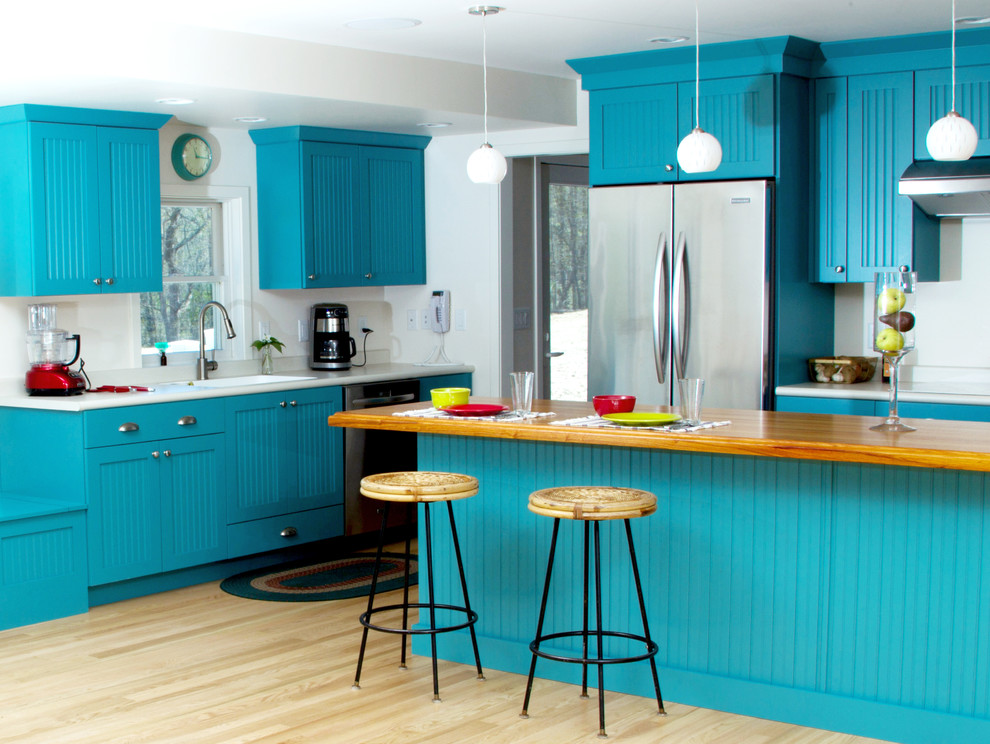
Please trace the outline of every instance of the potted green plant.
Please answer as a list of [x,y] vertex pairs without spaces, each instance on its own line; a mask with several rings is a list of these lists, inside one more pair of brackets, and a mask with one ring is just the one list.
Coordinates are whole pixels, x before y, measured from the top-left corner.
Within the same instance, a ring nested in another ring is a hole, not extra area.
[[265,375],[269,375],[273,373],[273,368],[272,349],[274,348],[282,354],[285,344],[269,334],[265,334],[261,339],[252,342],[252,346],[262,352],[262,362],[261,373]]

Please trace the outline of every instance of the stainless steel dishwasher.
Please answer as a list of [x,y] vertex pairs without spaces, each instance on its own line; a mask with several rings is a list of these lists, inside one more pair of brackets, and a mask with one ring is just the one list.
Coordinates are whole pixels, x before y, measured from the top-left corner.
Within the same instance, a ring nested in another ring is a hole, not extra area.
[[[354,535],[376,531],[380,526],[380,503],[363,497],[360,493],[360,480],[365,475],[385,472],[417,470],[417,454],[416,435],[412,433],[345,428],[344,433],[344,445],[345,535]],[[356,410],[419,401],[420,380],[406,379],[357,385],[344,386],[344,410]],[[390,509],[389,527],[405,524],[406,509]]]

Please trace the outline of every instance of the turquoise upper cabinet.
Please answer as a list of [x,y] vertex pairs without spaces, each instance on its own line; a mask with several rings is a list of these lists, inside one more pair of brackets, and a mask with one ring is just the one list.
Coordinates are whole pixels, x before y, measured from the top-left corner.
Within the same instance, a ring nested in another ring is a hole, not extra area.
[[308,127],[285,127],[251,132],[257,151],[259,219],[259,268],[261,289],[274,289],[425,284],[425,209],[423,152],[430,138]]
[[169,116],[25,105],[0,108],[0,258],[5,268],[0,275],[0,295],[24,296],[154,291],[161,289],[160,200],[158,130]]
[[[931,159],[926,146],[927,132],[932,124],[947,113],[951,106],[951,68],[918,71],[915,76],[915,132],[914,159]],[[956,71],[956,110],[973,124],[979,138],[975,156],[990,156],[990,66],[976,66],[958,67]]]
[[780,123],[777,116],[801,104],[791,98],[792,87],[781,85],[781,77],[809,78],[810,59],[817,49],[817,44],[791,37],[710,45],[703,48],[698,101],[701,127],[718,138],[724,154],[719,168],[709,173],[690,174],[680,171],[676,159],[677,145],[694,128],[696,107],[694,47],[687,47],[568,61],[581,75],[583,88],[589,91],[589,177],[592,185],[756,178],[772,178],[779,174]]
[[818,79],[815,88],[817,134],[815,143],[817,208],[817,268],[815,279],[821,282],[872,282],[878,270],[915,270],[921,280],[932,281],[938,278],[938,223],[921,212],[909,198],[896,193],[900,175],[913,159],[913,75],[910,71]]

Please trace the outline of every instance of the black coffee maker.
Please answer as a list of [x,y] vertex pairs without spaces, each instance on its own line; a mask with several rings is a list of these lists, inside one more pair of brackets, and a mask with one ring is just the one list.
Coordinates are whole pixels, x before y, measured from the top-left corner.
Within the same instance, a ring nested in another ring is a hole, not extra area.
[[311,324],[310,365],[311,369],[342,370],[351,369],[351,359],[356,355],[356,342],[349,334],[348,325],[348,309],[346,305],[335,303],[321,303],[313,306],[311,310]]

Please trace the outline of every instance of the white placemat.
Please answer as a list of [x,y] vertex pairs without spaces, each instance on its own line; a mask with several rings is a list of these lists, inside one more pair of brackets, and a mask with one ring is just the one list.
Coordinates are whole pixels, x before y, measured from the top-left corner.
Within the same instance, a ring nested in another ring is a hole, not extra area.
[[731,421],[719,421],[705,422],[695,425],[691,425],[678,422],[663,426],[632,426],[616,424],[595,415],[583,417],[550,422],[553,425],[557,425],[590,428],[630,429],[664,432],[689,432],[719,427],[731,424]]
[[556,416],[551,412],[532,412],[524,414],[520,414],[510,411],[506,411],[495,415],[475,416],[454,415],[435,408],[424,408],[398,412],[394,412],[392,416],[400,416],[452,420],[485,421],[503,423]]

